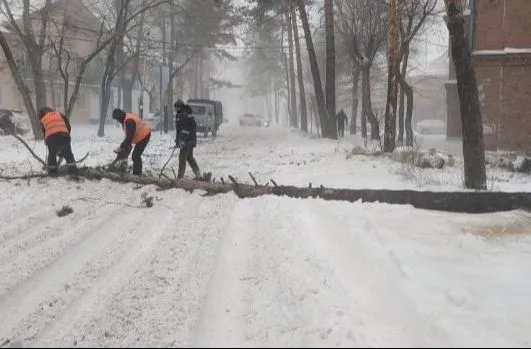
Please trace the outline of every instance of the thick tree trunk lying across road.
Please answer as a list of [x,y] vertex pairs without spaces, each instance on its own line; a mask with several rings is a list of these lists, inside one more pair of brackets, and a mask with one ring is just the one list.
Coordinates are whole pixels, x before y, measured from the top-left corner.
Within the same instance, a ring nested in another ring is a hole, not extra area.
[[[236,183],[218,183],[206,182],[184,179],[175,181],[169,178],[146,177],[107,171],[96,168],[85,167],[79,169],[79,176],[92,180],[107,179],[118,182],[146,185],[154,185],[162,189],[180,188],[189,191],[202,190],[211,195],[233,192],[240,198],[252,198],[267,195],[285,196],[293,198],[319,198],[324,200],[374,202],[393,204],[411,205],[416,208],[451,212],[472,213],[484,213],[506,211],[518,209],[531,210],[531,193],[491,192],[438,192],[402,190],[354,189],[313,188],[307,187],[253,185]],[[44,178],[46,174],[35,174],[26,176],[14,177],[0,177],[4,179],[31,178]]]
[[[252,198],[267,195],[285,196],[293,198],[319,198],[324,200],[375,202],[394,204],[411,205],[417,208],[450,212],[473,213],[484,213],[506,211],[517,209],[531,210],[531,193],[487,192],[437,192],[402,190],[346,189],[318,188],[286,186],[275,186],[253,185],[234,183],[220,183],[204,182],[186,179],[175,181],[168,177],[164,178],[141,176],[111,172],[96,168],[85,167],[80,169],[80,176],[93,180],[108,179],[113,181],[146,185],[155,185],[162,189],[180,188],[188,191],[203,190],[209,195],[233,192],[240,198]],[[25,178],[38,177],[44,177],[41,175],[30,175]]]

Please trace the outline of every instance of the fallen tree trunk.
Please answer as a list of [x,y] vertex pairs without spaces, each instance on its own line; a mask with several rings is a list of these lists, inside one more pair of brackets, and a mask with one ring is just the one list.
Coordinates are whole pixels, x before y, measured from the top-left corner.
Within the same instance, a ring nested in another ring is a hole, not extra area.
[[[83,167],[79,169],[79,176],[92,180],[106,179],[118,182],[145,185],[154,185],[164,190],[175,188],[188,191],[201,190],[206,192],[208,196],[232,192],[241,198],[253,198],[266,195],[285,196],[292,198],[317,198],[325,200],[356,202],[375,202],[391,204],[411,205],[415,208],[450,212],[469,213],[488,213],[514,210],[519,209],[531,211],[531,192],[436,192],[405,190],[351,189],[337,189],[320,187],[316,188],[275,185],[276,186],[242,184],[233,179],[232,184],[222,179],[222,183],[205,182],[187,179],[172,180],[168,177],[162,178],[146,176],[138,176],[116,172],[111,172],[98,168]],[[9,180],[39,178],[48,177],[44,173],[19,176],[0,176],[0,179]]]
[[487,192],[438,192],[403,190],[383,190],[315,188],[307,188],[291,186],[275,186],[251,185],[239,183],[234,184],[205,182],[184,179],[178,180],[172,180],[168,178],[159,178],[109,172],[98,169],[85,167],[80,170],[80,175],[88,179],[108,179],[113,181],[134,183],[144,185],[155,185],[162,189],[180,188],[189,191],[202,190],[211,195],[233,192],[240,198],[252,198],[267,195],[285,196],[293,198],[319,198],[325,200],[333,200],[353,202],[359,201],[364,202],[376,202],[394,204],[411,205],[416,208],[451,212],[474,213],[484,213],[506,211],[517,209],[531,210],[531,193]]

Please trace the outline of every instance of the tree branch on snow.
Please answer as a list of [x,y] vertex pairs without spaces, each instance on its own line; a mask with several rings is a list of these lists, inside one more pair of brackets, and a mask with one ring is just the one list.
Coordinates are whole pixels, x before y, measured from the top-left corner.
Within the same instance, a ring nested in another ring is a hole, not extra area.
[[[155,185],[162,189],[180,188],[191,192],[195,190],[206,191],[209,195],[213,195],[234,192],[239,198],[254,198],[265,195],[285,196],[304,199],[313,198],[325,200],[355,202],[374,202],[394,204],[411,205],[418,208],[451,212],[474,213],[483,213],[514,210],[519,209],[531,210],[531,193],[495,192],[436,192],[401,190],[334,189],[321,187],[315,188],[288,186],[278,186],[272,187],[260,186],[238,183],[238,185],[206,182],[184,179],[178,181],[153,177],[139,176],[110,172],[95,168],[84,167],[80,169],[80,176],[93,180],[105,178],[113,181],[125,183],[134,183],[142,185]],[[32,178],[40,178],[36,176]]]

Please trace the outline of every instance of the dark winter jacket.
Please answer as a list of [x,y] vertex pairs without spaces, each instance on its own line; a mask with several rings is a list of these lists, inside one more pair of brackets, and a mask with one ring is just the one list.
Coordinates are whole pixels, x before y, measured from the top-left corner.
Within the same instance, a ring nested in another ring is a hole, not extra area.
[[186,145],[190,146],[195,147],[197,143],[197,137],[196,133],[197,125],[195,119],[192,115],[192,109],[189,105],[185,105],[181,110],[177,111],[176,118],[176,144],[182,148]]
[[337,117],[337,125],[340,127],[345,127],[348,121],[348,119],[346,115],[343,111],[341,111],[337,114],[336,119]]

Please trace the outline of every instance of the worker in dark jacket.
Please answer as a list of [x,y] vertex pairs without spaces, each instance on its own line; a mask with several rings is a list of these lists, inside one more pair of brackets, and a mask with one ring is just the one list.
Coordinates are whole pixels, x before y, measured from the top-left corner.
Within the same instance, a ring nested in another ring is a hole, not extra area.
[[135,145],[132,155],[133,165],[133,175],[142,175],[142,159],[141,157],[146,147],[150,140],[151,134],[151,125],[147,122],[141,119],[138,115],[130,113],[125,113],[122,109],[115,108],[112,114],[112,118],[119,122],[123,127],[125,134],[125,138],[118,149],[115,150],[118,159],[127,159],[132,149],[132,145]]
[[77,174],[77,169],[74,156],[71,149],[71,139],[70,134],[71,130],[71,126],[68,119],[61,113],[56,111],[49,107],[43,107],[39,112],[39,117],[48,151],[47,166],[48,173],[53,174],[58,173],[57,160],[58,155],[65,158],[67,164],[68,172],[71,174]]
[[345,127],[348,122],[348,119],[343,109],[341,109],[341,111],[337,114],[336,119],[337,119],[338,135],[339,137],[343,138],[344,136]]
[[197,143],[196,131],[197,127],[196,121],[192,115],[192,110],[189,105],[185,105],[183,101],[179,99],[174,105],[176,113],[176,147],[180,147],[178,177],[183,179],[186,167],[186,162],[188,162],[194,173],[197,179],[201,176],[199,168],[196,161],[193,156],[193,150]]

